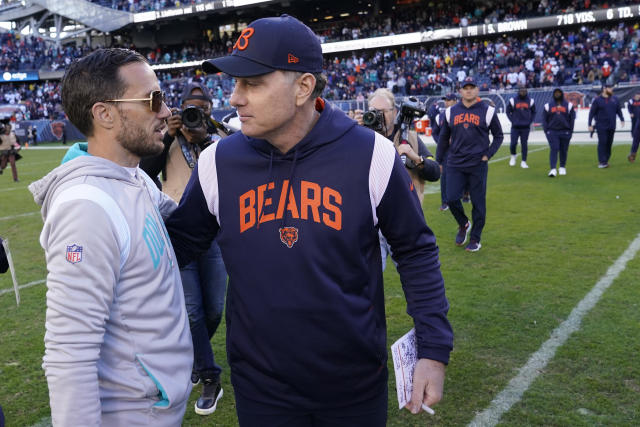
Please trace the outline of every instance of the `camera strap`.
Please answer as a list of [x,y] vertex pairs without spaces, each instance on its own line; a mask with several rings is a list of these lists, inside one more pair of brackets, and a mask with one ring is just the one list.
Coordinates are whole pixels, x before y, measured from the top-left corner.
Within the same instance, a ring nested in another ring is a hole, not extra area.
[[[194,169],[196,164],[197,158],[194,160],[192,153],[189,146],[194,144],[189,144],[182,136],[178,138],[178,139],[183,155],[190,169]],[[194,148],[195,152],[196,148]]]

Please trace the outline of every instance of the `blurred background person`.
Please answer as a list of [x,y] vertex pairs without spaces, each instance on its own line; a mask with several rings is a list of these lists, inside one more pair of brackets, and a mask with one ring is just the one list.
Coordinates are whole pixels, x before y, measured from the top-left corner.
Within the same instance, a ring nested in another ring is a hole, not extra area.
[[506,111],[507,117],[511,123],[511,128],[510,157],[509,166],[516,166],[517,149],[518,139],[520,139],[521,147],[522,159],[520,164],[521,168],[528,168],[527,160],[528,148],[528,140],[530,129],[535,117],[536,111],[534,100],[528,96],[527,90],[524,86],[518,90],[518,94],[510,99],[507,104]]

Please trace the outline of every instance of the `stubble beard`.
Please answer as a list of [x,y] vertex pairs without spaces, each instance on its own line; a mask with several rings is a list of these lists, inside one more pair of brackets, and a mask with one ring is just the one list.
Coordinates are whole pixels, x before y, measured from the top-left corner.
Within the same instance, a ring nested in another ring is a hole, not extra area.
[[116,137],[116,139],[124,149],[125,149],[136,156],[141,158],[160,154],[164,148],[162,143],[156,144],[153,135],[135,123],[129,120],[126,114],[121,114],[122,120],[122,126]]

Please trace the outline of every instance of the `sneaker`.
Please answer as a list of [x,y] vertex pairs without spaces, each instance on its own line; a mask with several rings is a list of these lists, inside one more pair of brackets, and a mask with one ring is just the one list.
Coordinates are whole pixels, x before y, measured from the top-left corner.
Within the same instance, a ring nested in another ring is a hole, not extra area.
[[471,193],[468,192],[464,193],[462,200],[463,203],[469,203],[470,201],[470,194]]
[[567,168],[561,167],[559,169],[559,175],[565,175],[567,174],[566,169]]
[[460,227],[455,240],[457,246],[463,246],[464,244],[467,240],[468,235],[471,229],[471,224],[468,220],[464,227]]
[[444,203],[440,206],[439,210],[442,211],[447,211],[449,208],[448,204]]
[[526,161],[521,161],[521,165],[520,163],[521,168],[525,169],[529,168],[528,163],[527,165]]
[[511,155],[510,157],[509,166],[515,166],[516,164],[516,155]]
[[470,252],[474,252],[478,251],[481,247],[482,245],[478,242],[472,239],[465,249],[466,251]]
[[602,163],[598,165],[598,168],[602,169],[604,168],[608,168],[609,166],[609,164],[607,163]]
[[554,168],[549,171],[548,176],[552,178],[557,176],[557,170]]
[[195,412],[199,415],[208,415],[215,412],[219,399],[223,397],[223,391],[219,379],[203,379],[203,388],[201,396],[198,399],[195,404]]
[[636,153],[630,153],[627,158],[630,163],[633,163],[635,161],[636,157]]
[[191,382],[193,386],[200,384],[201,380],[200,376],[199,375],[196,371],[192,371],[191,378]]

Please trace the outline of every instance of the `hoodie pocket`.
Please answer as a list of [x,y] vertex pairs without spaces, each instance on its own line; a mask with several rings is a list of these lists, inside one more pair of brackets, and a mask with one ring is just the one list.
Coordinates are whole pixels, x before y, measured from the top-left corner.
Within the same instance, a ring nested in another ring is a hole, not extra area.
[[144,370],[148,376],[153,382],[157,388],[158,392],[156,396],[151,396],[149,397],[160,399],[152,406],[157,407],[168,407],[170,403],[168,396],[163,386],[141,360],[138,354],[136,354],[136,360]]

